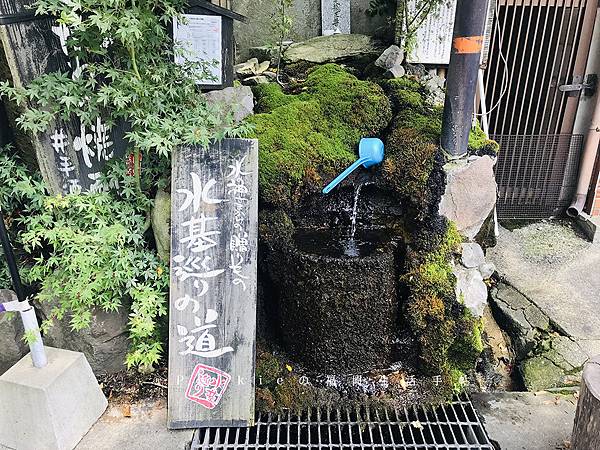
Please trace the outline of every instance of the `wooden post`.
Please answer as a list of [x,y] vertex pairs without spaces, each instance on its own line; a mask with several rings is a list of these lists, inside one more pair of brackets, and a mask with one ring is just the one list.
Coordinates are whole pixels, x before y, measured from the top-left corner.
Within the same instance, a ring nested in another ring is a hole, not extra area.
[[257,278],[256,279],[258,187],[258,140],[226,139],[207,148],[189,147],[176,150],[173,155],[172,168],[171,252],[168,427],[172,429],[217,426],[251,426],[254,421],[254,380]]
[[586,364],[584,368],[576,414],[574,428],[571,442],[573,450],[596,450],[600,449],[600,355],[593,358]]
[[[56,120],[47,132],[34,135],[32,140],[41,172],[51,194],[65,194],[82,191],[96,191],[102,188],[99,181],[100,173],[106,162],[112,158],[124,155],[126,144],[123,139],[124,127],[122,126],[108,130],[100,117],[92,127],[83,127],[78,118],[67,121]],[[74,77],[79,76],[80,67],[77,61],[70,61],[66,54],[65,43],[69,32],[66,27],[58,25],[54,18],[34,16],[28,0],[0,0],[0,14],[5,24],[0,25],[0,37],[13,82],[15,86],[24,86],[42,74],[59,71],[69,73]]]

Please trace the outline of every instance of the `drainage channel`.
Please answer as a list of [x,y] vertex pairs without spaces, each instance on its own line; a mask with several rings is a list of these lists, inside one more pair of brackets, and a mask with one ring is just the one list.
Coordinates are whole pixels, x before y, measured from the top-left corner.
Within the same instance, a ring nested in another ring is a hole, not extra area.
[[363,406],[354,410],[315,408],[296,414],[258,414],[255,427],[246,428],[205,428],[196,430],[191,443],[191,450],[251,450],[276,449],[305,450],[318,449],[341,450],[384,450],[399,449],[422,450],[437,449],[460,450],[475,449],[494,450],[469,398],[461,395],[448,404],[437,407],[414,406],[409,408],[378,408]]

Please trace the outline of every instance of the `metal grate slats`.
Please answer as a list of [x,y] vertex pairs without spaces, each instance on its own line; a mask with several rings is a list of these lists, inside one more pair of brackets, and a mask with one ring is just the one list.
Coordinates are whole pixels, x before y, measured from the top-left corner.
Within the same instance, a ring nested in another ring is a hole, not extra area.
[[583,135],[558,135],[501,135],[491,137],[499,142],[501,149],[496,167],[496,178],[499,194],[497,203],[499,219],[540,219],[563,214],[576,188],[576,178],[583,142]]
[[362,406],[354,410],[337,408],[331,409],[312,408],[297,414],[289,412],[281,415],[263,414],[258,415],[256,425],[249,428],[204,428],[195,431],[190,450],[277,450],[281,449],[300,450],[325,449],[334,450],[386,450],[399,449],[418,450],[443,449],[447,450],[494,449],[487,436],[470,400],[464,395],[446,405],[437,407],[413,406],[409,408],[378,408]]

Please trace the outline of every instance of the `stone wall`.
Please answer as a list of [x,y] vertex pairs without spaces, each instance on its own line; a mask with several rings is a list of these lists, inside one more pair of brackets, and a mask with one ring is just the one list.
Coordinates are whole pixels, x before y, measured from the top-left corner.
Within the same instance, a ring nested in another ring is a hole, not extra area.
[[[235,22],[235,37],[237,52],[236,57],[238,61],[244,61],[248,59],[248,48],[257,46],[272,45],[277,42],[277,37],[271,26],[276,17],[277,5],[277,0],[232,0],[232,9],[248,18],[246,23]],[[317,36],[321,34],[321,0],[294,0],[290,12],[293,22],[290,40],[298,41]],[[387,22],[386,18],[377,16],[373,18],[369,17],[365,12],[368,7],[370,0],[351,0],[351,24],[353,33],[372,35],[384,38],[387,32],[386,27]],[[393,34],[389,34],[389,39],[393,41]]]

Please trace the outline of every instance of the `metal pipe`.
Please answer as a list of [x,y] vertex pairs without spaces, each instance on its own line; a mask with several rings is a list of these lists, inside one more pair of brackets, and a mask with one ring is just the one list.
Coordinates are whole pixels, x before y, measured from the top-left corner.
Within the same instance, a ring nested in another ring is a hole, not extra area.
[[483,34],[487,16],[487,0],[458,0],[456,10],[450,61],[448,72],[443,118],[441,141],[442,148],[452,155],[458,156],[467,153],[468,139],[472,123],[473,109],[483,43]]
[[0,312],[9,311],[19,311],[25,332],[29,334],[28,344],[30,349],[30,355],[35,367],[40,368],[47,366],[47,360],[37,318],[33,307],[27,302],[19,274],[14,254],[4,222],[4,216],[0,207],[0,239],[11,277],[13,285],[18,301],[0,304]]
[[17,267],[13,250],[9,240],[8,234],[4,222],[4,217],[0,206],[0,239],[4,254],[9,270],[12,281],[13,287],[19,301],[24,301],[25,297],[23,288]]
[[579,171],[577,189],[571,204],[567,210],[567,214],[571,217],[577,217],[582,211],[584,207],[589,188],[600,141],[600,93],[598,93],[590,125],[585,141]]

